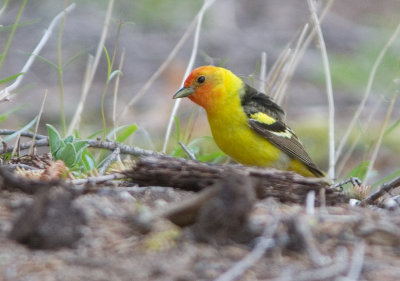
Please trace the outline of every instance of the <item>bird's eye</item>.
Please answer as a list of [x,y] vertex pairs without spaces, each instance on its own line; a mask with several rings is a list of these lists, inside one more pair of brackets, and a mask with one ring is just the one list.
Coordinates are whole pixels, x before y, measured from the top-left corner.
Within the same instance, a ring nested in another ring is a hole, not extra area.
[[197,80],[197,82],[201,84],[202,83],[205,81],[205,76],[200,76]]

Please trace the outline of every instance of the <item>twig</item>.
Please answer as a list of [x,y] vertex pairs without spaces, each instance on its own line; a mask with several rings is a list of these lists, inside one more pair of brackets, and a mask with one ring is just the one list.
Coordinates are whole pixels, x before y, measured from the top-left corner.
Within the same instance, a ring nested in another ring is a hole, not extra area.
[[114,173],[116,174],[105,175],[94,177],[90,177],[82,179],[76,179],[71,181],[72,184],[77,185],[84,185],[86,184],[93,185],[106,182],[109,181],[122,179],[127,177],[125,175],[118,173]]
[[[209,7],[216,1],[214,0],[204,0],[203,5],[200,10],[197,17],[197,23],[194,38],[193,46],[190,58],[183,78],[181,84],[182,87],[186,78],[190,73],[193,68],[194,62],[197,55],[198,43],[199,43],[200,33],[202,22],[204,14]],[[162,151],[164,154],[166,151],[171,132],[175,116],[180,104],[181,99],[176,99],[167,125],[167,128],[163,146]]]
[[31,54],[23,67],[20,72],[21,74],[14,82],[14,83],[0,91],[0,101],[4,100],[9,96],[11,91],[15,90],[21,83],[26,74],[29,70],[35,59],[47,42],[50,37],[55,26],[60,20],[66,14],[72,11],[76,7],[75,3],[73,3],[64,10],[57,15],[51,22],[49,26],[39,42]]
[[184,145],[181,141],[178,142],[179,144],[189,157],[192,160],[197,160],[196,157],[192,151],[190,151],[190,149]]
[[378,190],[371,194],[365,199],[360,203],[364,205],[372,204],[379,198],[385,194],[386,193],[395,188],[400,186],[400,177],[398,177],[387,183],[384,183],[380,186]]
[[[143,149],[135,147],[130,147],[130,146],[115,142],[102,141],[94,140],[87,140],[89,147],[105,149],[113,151],[117,148],[119,148],[121,154],[128,154],[136,156],[156,156],[163,155],[152,151]],[[39,147],[49,146],[48,137],[34,141],[34,146]],[[11,152],[14,148],[14,146],[9,146],[4,149],[4,147],[0,147],[0,154]],[[32,141],[30,141],[20,145],[18,149],[23,150],[27,149],[32,145]],[[167,155],[163,157],[168,157]]]
[[[32,138],[35,139],[36,139],[36,137],[38,129],[40,122],[41,116],[43,112],[44,108],[44,105],[47,97],[48,91],[47,89],[46,89],[43,97],[41,106],[36,123],[35,129],[34,130],[34,134]],[[28,154],[33,154],[34,142],[32,142],[32,145],[29,150]]]
[[[113,10],[114,0],[109,0],[105,18],[104,22],[101,36],[97,47],[96,54],[94,58],[93,65],[90,66],[90,71],[89,78],[85,84],[84,82],[84,89],[83,87],[82,97],[86,97],[93,81],[94,76],[96,72],[98,65],[100,59],[103,51],[103,47],[105,42],[111,20],[112,10]],[[75,114],[77,117],[74,116],[73,120],[70,125],[68,131],[68,135],[72,134],[73,130],[75,129],[81,113],[77,110]],[[84,103],[82,103],[81,112],[83,109]]]
[[345,271],[348,265],[348,253],[345,247],[341,247],[337,249],[335,260],[333,264],[313,270],[297,272],[295,280],[300,281],[327,280],[340,274]]
[[120,153],[120,149],[121,148],[117,147],[108,158],[107,160],[102,166],[99,170],[99,174],[102,175],[103,175],[108,168],[115,159],[117,159]]
[[346,143],[348,138],[360,115],[364,108],[371,91],[372,85],[373,84],[377,69],[381,63],[384,56],[389,48],[393,43],[398,35],[400,31],[400,23],[388,41],[382,49],[379,54],[371,70],[365,92],[363,98],[360,103],[347,129],[338,146],[335,158],[338,159]]
[[[38,139],[43,139],[47,138],[47,136],[41,135],[35,135],[34,133],[28,132],[22,132],[19,134],[23,137],[36,138],[34,139],[40,140]],[[0,135],[10,135],[14,134],[17,130],[5,129],[0,129]]]
[[300,216],[295,219],[294,220],[294,226],[297,233],[301,237],[304,242],[306,251],[310,259],[314,265],[319,266],[323,266],[328,264],[331,262],[331,258],[328,256],[322,255],[319,251],[317,247],[314,242],[312,233],[310,228],[308,222],[305,217],[301,216]]
[[329,123],[329,163],[328,178],[333,181],[335,177],[335,145],[334,128],[335,122],[334,118],[335,110],[334,103],[332,86],[330,70],[329,62],[324,39],[319,21],[316,10],[314,0],[307,0],[307,1],[311,14],[315,29],[317,34],[321,52],[324,69],[326,84],[326,88],[328,101]]
[[347,275],[347,280],[350,281],[355,280],[353,281],[359,280],[360,275],[363,267],[365,252],[365,242],[366,241],[362,240],[356,244],[354,248],[349,271]]
[[364,183],[367,184],[369,178],[378,154],[382,141],[387,124],[389,122],[391,114],[395,104],[397,96],[397,93],[395,93],[392,98],[389,107],[387,111],[382,125],[373,151],[371,157],[366,174],[365,173]]
[[[44,138],[46,139],[40,139],[35,141],[31,141],[21,144],[19,147],[20,150],[24,150],[28,149],[32,146],[32,142],[34,146],[39,147],[47,146],[49,145],[48,138]],[[0,148],[0,154],[12,152],[16,146],[4,146]]]
[[266,225],[262,236],[258,238],[257,237],[258,241],[250,253],[243,258],[243,259],[236,263],[228,270],[218,277],[215,281],[231,281],[235,280],[239,278],[248,270],[252,267],[264,256],[265,252],[274,247],[276,243],[273,238],[273,236],[279,224],[280,220],[276,219],[272,225]]

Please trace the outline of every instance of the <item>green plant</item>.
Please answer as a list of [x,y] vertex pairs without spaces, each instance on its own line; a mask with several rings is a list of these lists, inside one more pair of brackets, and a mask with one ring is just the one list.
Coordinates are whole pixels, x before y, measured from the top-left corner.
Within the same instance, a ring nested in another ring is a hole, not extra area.
[[[52,125],[46,124],[49,140],[50,150],[52,155],[55,160],[61,160],[65,162],[66,166],[70,168],[74,168],[80,164],[84,164],[82,158],[84,150],[88,147],[87,141],[80,140],[76,140],[73,136],[69,136],[63,139],[59,133]],[[87,155],[85,152],[85,156]]]

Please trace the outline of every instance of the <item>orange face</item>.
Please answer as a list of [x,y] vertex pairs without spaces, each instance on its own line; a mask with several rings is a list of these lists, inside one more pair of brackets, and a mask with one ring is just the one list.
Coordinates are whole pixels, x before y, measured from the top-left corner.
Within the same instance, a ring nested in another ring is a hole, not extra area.
[[185,81],[184,87],[177,92],[174,96],[174,98],[180,98],[187,97],[197,104],[201,106],[207,110],[213,105],[215,105],[216,100],[220,97],[220,93],[218,85],[222,85],[222,76],[220,75],[220,71],[218,67],[210,66],[202,66],[192,71]]

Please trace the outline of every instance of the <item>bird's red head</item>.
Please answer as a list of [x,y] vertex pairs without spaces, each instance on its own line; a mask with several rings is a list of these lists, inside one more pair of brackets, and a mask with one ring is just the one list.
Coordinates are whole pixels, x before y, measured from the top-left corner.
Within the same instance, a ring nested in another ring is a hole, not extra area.
[[223,68],[212,66],[202,66],[192,71],[186,79],[184,83],[184,87],[177,92],[174,96],[174,98],[180,98],[187,97],[197,104],[208,110],[215,105],[220,98],[222,94],[221,92],[223,84],[224,75]]

